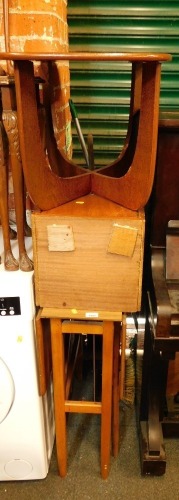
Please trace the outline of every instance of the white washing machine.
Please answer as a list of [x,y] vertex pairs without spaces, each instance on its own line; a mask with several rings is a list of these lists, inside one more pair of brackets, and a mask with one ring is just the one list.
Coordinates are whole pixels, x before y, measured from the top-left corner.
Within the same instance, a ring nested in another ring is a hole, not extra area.
[[[0,477],[0,481],[41,479],[47,476],[54,440],[54,421],[52,384],[50,380],[45,396],[40,397],[38,391],[38,378],[36,358],[34,318],[35,312],[33,288],[33,272],[26,272],[18,271],[12,272],[4,271],[3,262],[0,266]],[[29,248],[29,256],[31,256],[31,248]],[[2,236],[0,248],[2,250]],[[13,246],[15,251],[15,242]]]

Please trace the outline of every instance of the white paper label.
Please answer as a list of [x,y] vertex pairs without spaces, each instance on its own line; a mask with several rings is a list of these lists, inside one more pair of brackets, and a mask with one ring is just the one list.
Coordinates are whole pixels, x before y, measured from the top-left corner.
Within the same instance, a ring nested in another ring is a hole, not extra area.
[[72,227],[68,225],[58,225],[55,224],[47,226],[48,244],[48,250],[51,251],[55,251],[66,252],[73,251],[75,248],[73,232]]
[[99,316],[98,312],[87,312],[86,314],[85,312],[85,317],[88,318],[98,318]]

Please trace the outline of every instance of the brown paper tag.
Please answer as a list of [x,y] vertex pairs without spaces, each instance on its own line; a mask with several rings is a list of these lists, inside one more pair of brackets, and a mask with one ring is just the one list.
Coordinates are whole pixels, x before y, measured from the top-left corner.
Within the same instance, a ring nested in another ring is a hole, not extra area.
[[132,227],[128,226],[123,226],[116,223],[113,225],[113,229],[109,243],[107,251],[110,253],[121,255],[125,256],[132,257],[135,247],[137,236],[137,232],[138,232],[137,228]]
[[58,225],[55,224],[47,226],[48,243],[48,247],[49,251],[59,251],[64,252],[73,251],[75,248],[74,238],[73,233],[72,226],[66,225]]

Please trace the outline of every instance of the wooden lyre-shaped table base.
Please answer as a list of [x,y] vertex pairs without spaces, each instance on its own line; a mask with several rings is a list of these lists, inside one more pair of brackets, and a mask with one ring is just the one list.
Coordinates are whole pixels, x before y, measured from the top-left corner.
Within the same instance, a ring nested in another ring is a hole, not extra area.
[[[91,191],[118,203],[129,209],[137,210],[145,205],[149,197],[151,191],[154,175],[158,125],[158,110],[160,86],[160,74],[161,62],[170,60],[171,56],[164,54],[136,53],[69,53],[65,54],[23,53],[5,53],[1,54],[2,59],[14,60],[14,70],[21,152],[26,185],[33,202],[42,210],[48,210],[84,195]],[[123,152],[116,162],[101,170],[92,172],[79,167],[59,155],[59,170],[62,174],[56,175],[48,166],[41,142],[37,111],[34,77],[33,60],[53,62],[57,60],[110,61],[128,62],[132,63],[131,107],[130,112],[129,129]],[[38,169],[35,167],[38,158]]]

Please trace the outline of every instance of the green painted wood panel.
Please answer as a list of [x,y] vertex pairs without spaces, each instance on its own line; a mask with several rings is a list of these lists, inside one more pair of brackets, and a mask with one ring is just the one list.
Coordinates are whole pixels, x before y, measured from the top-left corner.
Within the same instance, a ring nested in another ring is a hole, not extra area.
[[[179,110],[179,0],[171,1],[166,0],[154,1],[128,1],[122,2],[118,0],[68,0],[68,18],[70,50],[109,51],[137,51],[170,52],[173,57],[172,62],[163,64],[162,71],[160,103],[160,109],[170,111]],[[108,164],[117,157],[123,145],[127,129],[130,95],[130,87],[131,67],[129,63],[80,63],[70,63],[71,77],[71,96],[76,106],[82,130],[86,139],[88,133],[92,133],[94,140],[95,162],[96,167]],[[84,164],[81,148],[73,125],[74,157],[80,164]]]

